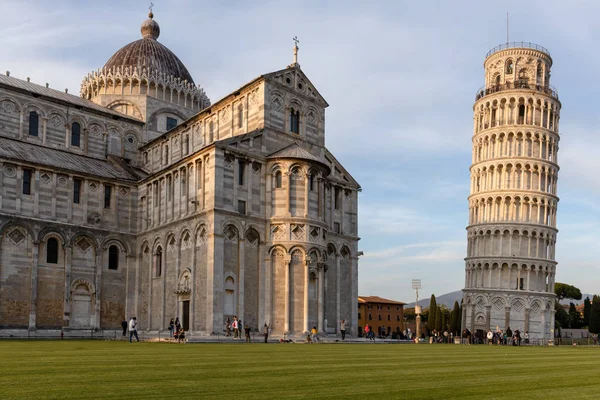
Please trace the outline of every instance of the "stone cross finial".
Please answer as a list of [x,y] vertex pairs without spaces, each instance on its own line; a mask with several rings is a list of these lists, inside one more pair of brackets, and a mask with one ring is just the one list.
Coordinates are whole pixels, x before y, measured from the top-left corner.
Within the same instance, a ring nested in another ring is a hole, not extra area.
[[293,40],[295,43],[293,50],[294,50],[294,64],[297,64],[298,58],[298,52],[299,48],[298,45],[299,41],[296,35],[293,39]]

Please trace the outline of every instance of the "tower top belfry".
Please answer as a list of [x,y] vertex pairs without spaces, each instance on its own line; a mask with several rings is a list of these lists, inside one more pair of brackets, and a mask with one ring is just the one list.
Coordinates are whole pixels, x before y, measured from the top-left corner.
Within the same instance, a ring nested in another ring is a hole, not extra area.
[[462,326],[472,331],[497,329],[529,332],[531,338],[546,340],[551,338],[554,325],[554,278],[557,264],[555,260],[557,195],[559,122],[561,104],[556,90],[550,84],[550,73],[553,61],[547,48],[528,42],[512,42],[497,46],[487,53],[484,61],[485,83],[475,94],[470,194],[468,198],[469,204],[468,244],[466,262]]

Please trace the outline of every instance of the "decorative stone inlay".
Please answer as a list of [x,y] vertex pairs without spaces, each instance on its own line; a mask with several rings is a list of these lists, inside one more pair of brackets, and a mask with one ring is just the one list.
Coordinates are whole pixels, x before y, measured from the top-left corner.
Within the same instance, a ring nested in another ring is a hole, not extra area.
[[521,312],[522,311],[524,307],[524,303],[522,299],[517,299],[519,298],[512,300],[511,308],[516,311],[519,312]]
[[16,176],[16,170],[14,166],[10,165],[5,165],[4,168],[4,174],[8,177],[12,177]]
[[314,241],[318,240],[320,231],[319,227],[312,227],[310,230],[310,235],[312,240]]
[[271,226],[271,230],[272,238],[275,239],[280,239],[285,233],[285,229],[283,225],[273,225]]
[[257,233],[253,230],[251,230],[246,234],[246,238],[249,243],[254,245],[258,243],[259,237]]
[[50,183],[51,179],[51,177],[48,173],[44,172],[40,175],[40,179],[42,183],[46,185]]
[[11,101],[7,100],[4,100],[2,104],[3,109],[8,113],[10,113],[14,112],[16,108],[15,104]]
[[229,227],[226,227],[224,232],[226,240],[232,242],[237,240],[237,233],[231,226],[227,226]]
[[495,310],[501,311],[505,306],[505,305],[504,301],[500,298],[495,298],[492,302],[492,306],[493,306]]
[[92,124],[89,128],[89,130],[93,136],[97,137],[100,136],[102,130],[100,126],[97,124]]
[[88,239],[84,237],[84,238],[79,239],[76,243],[76,244],[82,252],[87,252],[92,246],[92,245]]
[[15,245],[17,245],[23,241],[23,238],[24,240],[26,236],[17,228],[18,229],[15,229],[8,235]]
[[292,234],[295,239],[300,240],[303,238],[304,233],[304,229],[303,225],[293,225],[293,227],[291,230]]

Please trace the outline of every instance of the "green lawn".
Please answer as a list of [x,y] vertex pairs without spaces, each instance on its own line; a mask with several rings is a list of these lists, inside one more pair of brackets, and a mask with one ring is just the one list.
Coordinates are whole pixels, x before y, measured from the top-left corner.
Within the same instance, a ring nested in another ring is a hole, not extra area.
[[580,347],[501,347],[448,345],[300,344],[173,344],[90,341],[0,341],[0,399],[112,399],[127,400],[160,399],[281,399],[285,398],[408,399],[498,399],[509,400],[532,399],[597,399],[600,395],[600,348]]

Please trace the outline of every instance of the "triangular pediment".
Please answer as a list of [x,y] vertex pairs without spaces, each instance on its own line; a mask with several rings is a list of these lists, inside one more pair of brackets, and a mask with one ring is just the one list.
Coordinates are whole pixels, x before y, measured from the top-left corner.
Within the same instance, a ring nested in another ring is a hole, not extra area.
[[297,66],[292,65],[284,69],[270,73],[264,75],[265,80],[276,83],[284,87],[310,99],[324,107],[328,107],[328,103],[318,91],[315,86],[301,69]]

